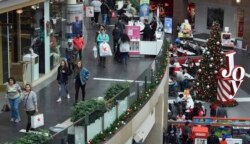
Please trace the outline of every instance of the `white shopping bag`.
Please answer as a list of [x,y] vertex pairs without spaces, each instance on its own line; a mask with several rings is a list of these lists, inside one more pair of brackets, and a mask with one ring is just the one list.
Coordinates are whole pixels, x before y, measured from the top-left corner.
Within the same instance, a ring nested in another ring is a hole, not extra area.
[[120,52],[129,52],[130,50],[130,44],[127,42],[123,43],[121,43],[120,46]]
[[97,47],[95,45],[93,48],[94,56],[94,58],[97,58]]
[[111,49],[109,44],[105,42],[104,42],[102,43],[101,43],[99,48],[100,50],[100,55],[101,57],[112,56],[112,54]]
[[40,127],[44,125],[44,115],[42,114],[38,114],[31,116],[31,128],[36,128]]

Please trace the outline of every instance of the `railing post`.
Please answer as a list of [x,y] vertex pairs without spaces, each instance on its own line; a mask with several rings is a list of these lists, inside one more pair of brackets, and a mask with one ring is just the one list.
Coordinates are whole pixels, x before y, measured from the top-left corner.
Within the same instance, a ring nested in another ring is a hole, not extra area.
[[139,99],[140,93],[139,83],[138,82],[136,83],[137,87],[137,99]]
[[154,81],[154,72],[152,68],[151,69],[151,76],[150,74],[151,79],[151,83],[155,82]]
[[116,100],[116,119],[118,119],[118,112],[119,108],[119,104]]
[[144,94],[146,92],[147,88],[147,76],[145,76],[145,81],[144,90]]
[[89,115],[85,117],[84,129],[85,133],[84,131],[85,143],[87,144],[88,142],[87,137],[88,135],[87,134],[88,130],[87,132],[87,127],[89,123]]

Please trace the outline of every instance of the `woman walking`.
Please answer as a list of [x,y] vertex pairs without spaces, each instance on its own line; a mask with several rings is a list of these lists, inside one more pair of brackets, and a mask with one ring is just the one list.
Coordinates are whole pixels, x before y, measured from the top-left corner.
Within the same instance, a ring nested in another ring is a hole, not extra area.
[[57,101],[57,102],[61,102],[62,101],[61,96],[62,98],[62,89],[64,89],[67,94],[67,98],[70,99],[70,97],[67,85],[68,83],[68,75],[69,73],[67,64],[65,60],[62,60],[60,66],[58,68],[57,79],[58,83],[58,87],[59,97]]
[[121,36],[119,43],[120,43],[120,51],[122,55],[122,62],[126,65],[127,65],[128,55],[128,53],[130,49],[130,39],[127,34],[123,33]]
[[17,83],[16,85],[16,80],[12,77],[11,76],[8,80],[8,83],[6,87],[7,97],[9,100],[10,105],[11,109],[11,122],[16,122],[16,123],[20,122],[21,118],[20,120],[19,107],[19,106],[21,94],[21,88]]
[[75,69],[75,105],[78,101],[78,96],[80,87],[82,91],[82,99],[84,102],[85,98],[85,89],[86,83],[89,78],[89,74],[90,75],[88,70],[84,67],[83,66],[82,62],[80,60],[79,62],[78,60],[77,65]]
[[26,84],[25,88],[24,95],[23,102],[24,100],[24,106],[28,119],[28,120],[26,128],[26,132],[30,132],[28,131],[31,130],[31,116],[35,115],[35,113],[38,113],[37,99],[37,95],[36,94],[32,89],[30,84]]
[[[101,33],[98,34],[97,38],[97,42],[99,50],[99,55],[100,53],[100,47],[101,43],[105,42],[108,43],[109,41],[109,35],[107,34],[105,29],[103,28],[100,29]],[[100,63],[105,69],[105,63],[106,57],[100,55]]]

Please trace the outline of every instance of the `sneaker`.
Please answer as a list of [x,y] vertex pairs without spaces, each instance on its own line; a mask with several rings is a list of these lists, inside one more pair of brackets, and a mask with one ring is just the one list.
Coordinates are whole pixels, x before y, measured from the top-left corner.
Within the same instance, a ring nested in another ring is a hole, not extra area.
[[67,98],[70,99],[70,94],[67,94]]
[[10,118],[12,119],[9,121],[14,122],[14,118]]
[[20,119],[16,119],[15,122],[15,123],[19,123],[21,120]]
[[57,102],[61,102],[62,101],[60,97],[57,101]]

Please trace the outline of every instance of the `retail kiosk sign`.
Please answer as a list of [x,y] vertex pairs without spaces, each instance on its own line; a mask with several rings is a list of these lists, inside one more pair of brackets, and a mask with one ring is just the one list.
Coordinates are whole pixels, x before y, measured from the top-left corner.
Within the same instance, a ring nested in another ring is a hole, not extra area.
[[244,68],[240,66],[234,65],[234,56],[236,52],[234,51],[229,51],[225,53],[226,61],[226,68],[222,68],[219,70],[218,77],[217,97],[217,100],[224,102],[226,102],[232,100],[235,96],[242,82],[245,75],[245,70]]

